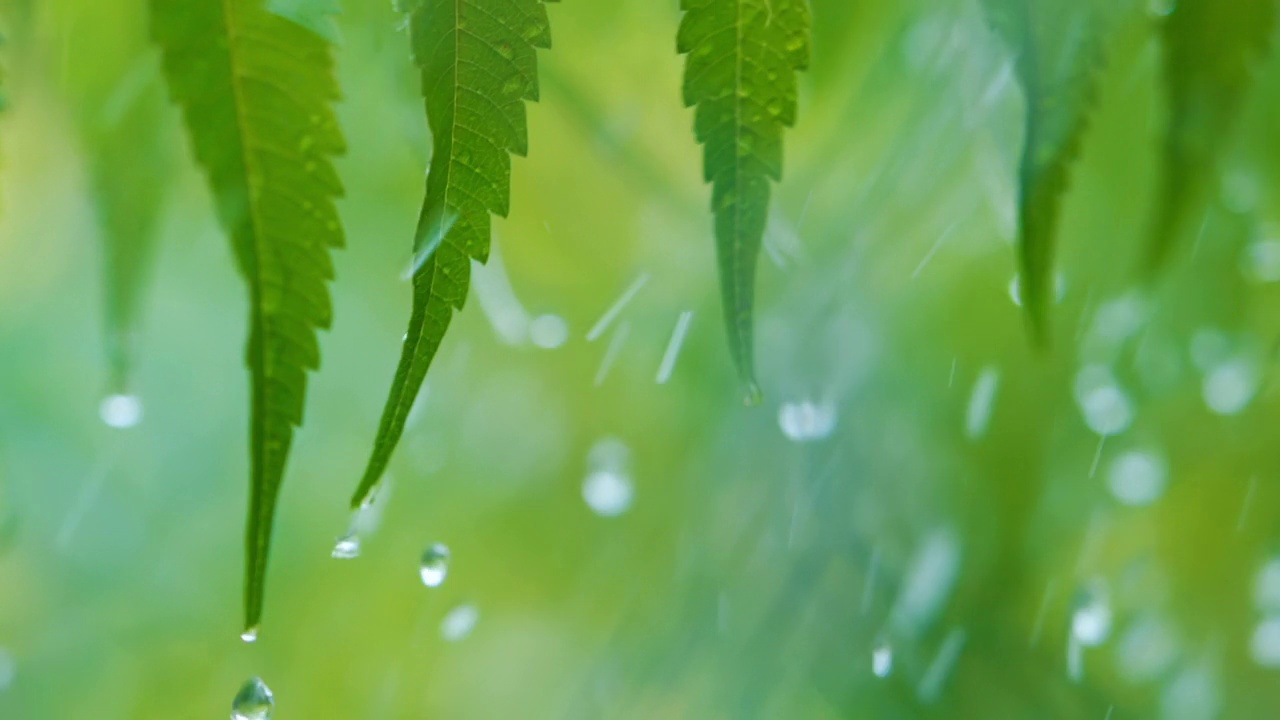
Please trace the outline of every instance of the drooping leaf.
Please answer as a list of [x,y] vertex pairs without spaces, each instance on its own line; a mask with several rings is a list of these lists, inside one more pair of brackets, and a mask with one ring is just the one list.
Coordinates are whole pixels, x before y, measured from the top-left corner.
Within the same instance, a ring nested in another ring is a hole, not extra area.
[[528,144],[524,101],[538,99],[536,48],[550,47],[550,28],[544,0],[416,0],[408,6],[412,51],[421,72],[421,86],[434,145],[413,248],[413,308],[400,359],[366,470],[351,502],[360,506],[379,480],[402,433],[410,409],[455,311],[463,307],[469,283],[471,259],[485,262],[489,251],[491,214],[506,216],[509,208],[511,154],[526,155]]
[[1164,83],[1167,96],[1168,116],[1162,159],[1163,165],[1153,230],[1149,245],[1149,269],[1157,268],[1164,262],[1186,226],[1188,217],[1202,210],[1210,188],[1216,187],[1218,176],[1218,156],[1228,140],[1252,80],[1253,71],[1268,51],[1276,19],[1275,0],[1179,0],[1161,25]]
[[695,136],[704,146],[704,179],[712,184],[712,204],[722,297],[731,353],[750,402],[758,402],[759,392],[755,379],[753,330],[754,290],[757,261],[767,220],[772,182],[782,178],[782,130],[793,125],[797,114],[796,72],[807,68],[810,49],[810,14],[807,0],[681,0],[684,15],[678,32],[677,49],[687,55],[682,97],[687,106],[695,106]]
[[69,34],[67,43],[83,51],[62,54],[63,73],[77,133],[87,165],[101,230],[104,271],[106,352],[111,392],[124,392],[127,388],[141,306],[156,245],[156,223],[165,197],[171,168],[171,144],[157,59],[147,42],[143,9],[126,0],[104,0],[94,3],[57,6],[69,14],[61,18]]
[[268,11],[261,0],[151,0],[153,34],[162,50],[165,73],[173,99],[183,108],[196,159],[207,175],[220,222],[230,238],[240,270],[249,285],[249,334],[246,360],[251,374],[250,498],[246,532],[245,626],[255,627],[261,616],[267,560],[276,500],[295,426],[302,424],[307,370],[319,367],[317,328],[328,327],[332,313],[326,282],[334,275],[328,251],[344,242],[334,200],[343,192],[330,160],[345,147],[331,104],[339,97],[328,42],[292,20]]
[[1024,138],[1018,173],[1018,265],[1022,301],[1036,339],[1043,342],[1047,334],[1047,310],[1050,305],[1057,225],[1061,200],[1068,184],[1070,171],[1079,151],[1094,102],[1106,33],[1114,16],[1126,3],[1115,0],[983,0],[989,21],[1014,54],[1014,68],[1025,98]]

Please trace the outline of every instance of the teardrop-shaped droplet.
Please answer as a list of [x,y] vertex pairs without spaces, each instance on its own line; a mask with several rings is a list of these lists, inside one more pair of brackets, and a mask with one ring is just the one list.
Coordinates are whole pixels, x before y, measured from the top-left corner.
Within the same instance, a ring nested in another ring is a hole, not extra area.
[[274,707],[274,701],[273,694],[260,677],[254,677],[245,682],[236,695],[232,703],[231,720],[270,720]]
[[428,547],[422,555],[419,571],[421,580],[425,586],[433,588],[441,585],[447,577],[450,554],[449,549],[444,544],[436,543]]
[[111,428],[124,429],[134,427],[141,421],[143,414],[143,407],[139,398],[133,395],[123,394],[115,394],[105,397],[99,408],[100,419]]

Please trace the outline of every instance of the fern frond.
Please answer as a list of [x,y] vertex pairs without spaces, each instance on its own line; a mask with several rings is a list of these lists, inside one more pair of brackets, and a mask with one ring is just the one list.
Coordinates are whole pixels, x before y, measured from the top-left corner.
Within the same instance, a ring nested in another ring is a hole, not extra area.
[[455,311],[463,307],[469,283],[471,259],[485,262],[489,251],[491,214],[506,216],[510,205],[510,154],[526,155],[528,144],[524,101],[538,99],[536,48],[550,48],[550,28],[544,0],[419,0],[408,10],[412,52],[421,72],[421,87],[434,145],[414,243],[413,308],[403,349],[367,467],[351,503],[358,507],[378,482],[403,431],[406,418]]
[[328,251],[344,241],[334,201],[343,191],[330,159],[345,148],[331,104],[339,97],[328,43],[309,29],[266,9],[261,0],[151,0],[153,35],[160,47],[171,95],[184,112],[195,156],[207,175],[220,222],[231,239],[236,259],[249,287],[249,336],[246,359],[251,374],[250,499],[246,533],[245,623],[250,629],[260,621],[274,510],[295,426],[302,424],[307,370],[318,368],[320,356],[315,330],[329,326],[332,310],[326,283],[334,275]]
[[782,130],[793,125],[797,114],[796,72],[807,68],[810,49],[810,13],[807,0],[682,0],[684,15],[678,33],[678,51],[687,55],[683,89],[684,104],[695,107],[695,136],[704,146],[704,180],[713,184],[712,201],[723,304],[731,353],[750,403],[760,399],[754,371],[753,313],[756,266],[769,211],[770,182],[782,178]]

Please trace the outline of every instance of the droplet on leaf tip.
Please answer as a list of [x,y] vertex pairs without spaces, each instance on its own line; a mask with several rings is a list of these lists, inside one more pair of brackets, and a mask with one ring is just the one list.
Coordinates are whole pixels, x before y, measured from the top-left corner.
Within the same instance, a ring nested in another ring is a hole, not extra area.
[[359,557],[360,553],[360,540],[358,536],[353,534],[346,534],[339,538],[335,544],[330,556],[336,559],[353,559]]
[[259,632],[258,626],[254,626],[247,629],[240,634],[240,638],[243,642],[251,644],[257,641]]

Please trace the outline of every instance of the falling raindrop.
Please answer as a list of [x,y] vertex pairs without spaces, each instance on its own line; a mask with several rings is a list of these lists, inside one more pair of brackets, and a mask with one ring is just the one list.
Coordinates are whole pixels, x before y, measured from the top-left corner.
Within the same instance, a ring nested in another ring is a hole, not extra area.
[[472,604],[462,604],[449,611],[442,620],[440,629],[443,639],[450,642],[457,642],[466,638],[473,630],[479,619],[479,610]]
[[966,414],[965,428],[967,436],[971,439],[975,439],[985,434],[993,411],[995,397],[998,387],[1000,377],[998,369],[992,366],[988,366],[982,370],[974,384]]
[[958,579],[961,559],[961,548],[957,534],[951,528],[939,528],[932,531],[923,541],[915,552],[902,583],[893,611],[893,620],[896,626],[909,633],[917,632],[927,627],[940,613]]
[[247,629],[240,634],[240,638],[243,642],[251,644],[257,641],[259,632],[259,628],[256,625]]
[[270,720],[274,707],[274,701],[273,694],[261,678],[253,677],[242,686],[233,701],[231,711],[231,720]]
[[563,345],[567,340],[569,333],[568,325],[562,317],[554,314],[542,314],[533,319],[529,326],[529,336],[532,343],[539,348],[548,349],[554,349]]
[[1088,365],[1080,370],[1075,379],[1075,395],[1086,425],[1096,434],[1106,436],[1118,434],[1127,429],[1133,421],[1134,415],[1132,404],[1128,396],[1115,380],[1109,369],[1100,365]]
[[1112,462],[1108,476],[1108,486],[1113,496],[1120,502],[1127,505],[1138,506],[1146,505],[1156,500],[1163,494],[1167,479],[1167,469],[1164,460],[1157,454],[1144,450],[1132,450],[1122,454]]
[[1270,616],[1259,623],[1252,634],[1250,644],[1250,653],[1253,660],[1260,666],[1270,668],[1280,668],[1280,616]]
[[630,478],[621,471],[613,469],[602,469],[591,472],[584,481],[582,487],[582,496],[589,507],[598,515],[605,517],[614,517],[626,512],[632,504],[634,492]]
[[1071,624],[1072,636],[1084,647],[1095,647],[1105,642],[1110,634],[1112,622],[1112,611],[1109,601],[1109,593],[1105,581],[1095,578],[1081,593],[1077,598]]
[[826,401],[819,403],[806,400],[804,401],[783,403],[779,408],[778,423],[784,435],[793,442],[810,442],[823,439],[831,435],[837,423],[837,411],[833,403]]
[[879,678],[885,678],[891,673],[893,665],[893,650],[887,639],[881,639],[872,650],[872,670],[874,675]]
[[113,394],[106,397],[100,405],[99,414],[102,421],[110,427],[120,429],[131,428],[139,424],[143,416],[143,405],[137,396],[126,394]]
[[0,646],[0,691],[4,691],[12,684],[17,672],[17,663],[11,654],[4,648]]
[[450,552],[446,545],[439,543],[434,543],[425,550],[422,556],[419,569],[420,577],[424,585],[431,588],[439,586],[446,580],[450,558]]
[[353,533],[348,533],[339,538],[335,544],[330,556],[337,559],[353,559],[359,557],[360,553],[360,540],[359,536]]
[[1233,415],[1242,411],[1252,400],[1257,391],[1260,380],[1260,372],[1256,363],[1246,357],[1236,357],[1220,363],[1207,372],[1202,385],[1202,396],[1207,407],[1213,412],[1220,415]]

